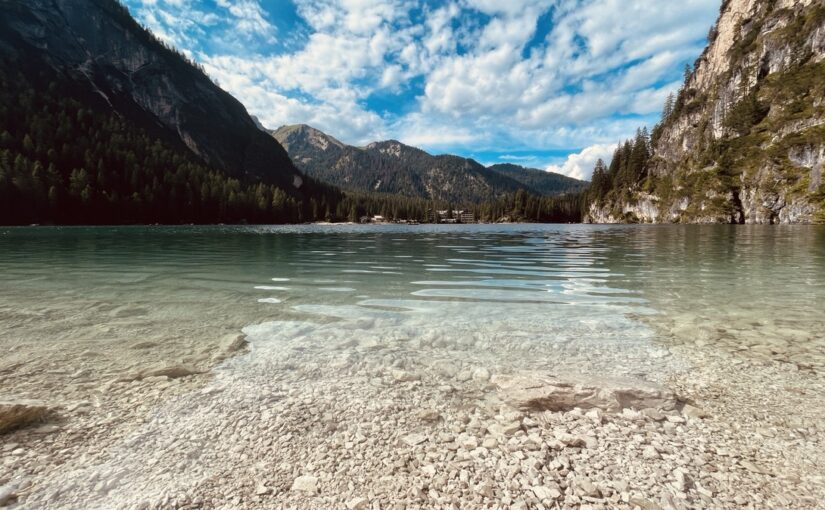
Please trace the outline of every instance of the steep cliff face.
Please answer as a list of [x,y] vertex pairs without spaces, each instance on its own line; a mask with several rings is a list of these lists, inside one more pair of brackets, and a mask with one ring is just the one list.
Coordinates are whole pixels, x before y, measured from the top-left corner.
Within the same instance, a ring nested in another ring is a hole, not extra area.
[[114,0],[5,0],[0,3],[0,56],[7,65],[35,68],[45,65],[69,78],[73,84],[73,93],[86,95],[104,108],[111,108],[132,123],[163,139],[179,142],[211,166],[238,178],[275,184],[289,191],[297,191],[302,182],[301,174],[295,169],[283,148],[265,132],[261,131],[240,103],[213,83],[203,72],[166,47],[136,23],[122,6]]
[[637,182],[616,184],[608,194],[592,198],[586,220],[593,222],[808,223],[825,221],[825,189],[822,177],[825,148],[825,4],[820,0],[725,0],[708,46],[698,60],[673,106],[653,132],[651,139],[652,157]]
[[473,160],[452,155],[432,155],[394,140],[371,143],[365,147],[350,146],[308,125],[292,125],[279,127],[272,134],[287,150],[296,165],[310,176],[345,189],[364,192],[396,193],[412,197],[450,201],[458,203],[491,200],[522,190],[533,194],[549,196],[580,191],[585,183],[563,176],[514,166],[486,167]]

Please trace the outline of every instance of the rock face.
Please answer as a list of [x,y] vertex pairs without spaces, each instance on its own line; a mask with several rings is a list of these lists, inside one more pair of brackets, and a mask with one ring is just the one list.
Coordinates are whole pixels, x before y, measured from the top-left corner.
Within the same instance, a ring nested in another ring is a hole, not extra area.
[[236,177],[276,184],[288,191],[295,188],[294,183],[300,176],[282,147],[266,133],[260,130],[240,102],[214,84],[201,69],[190,63],[181,55],[167,48],[133,19],[125,8],[113,0],[13,0],[0,3],[0,57],[13,66],[47,66],[71,78],[89,101],[111,109],[153,135],[187,148],[213,167]]
[[291,125],[278,128],[272,134],[286,149],[297,166],[311,176],[340,187],[358,191],[397,193],[409,196],[451,201],[475,201],[486,200],[522,189],[534,194],[551,196],[580,190],[586,185],[581,181],[557,174],[510,165],[497,165],[487,168],[473,160],[450,155],[435,156],[393,140],[372,143],[364,147],[350,146],[312,127],[305,125]]
[[531,374],[512,376],[495,375],[492,380],[506,401],[515,407],[527,411],[568,411],[575,408],[586,409],[599,409],[609,412],[619,412],[624,409],[651,409],[673,410],[676,405],[676,398],[671,392],[655,384],[645,381],[627,378],[572,375],[558,376]]
[[673,109],[652,132],[652,157],[645,176],[637,184],[623,185],[591,203],[585,220],[594,223],[642,222],[647,223],[819,223],[825,221],[825,189],[822,182],[823,156],[825,152],[825,22],[825,7],[820,0],[726,0],[708,45],[676,99]]

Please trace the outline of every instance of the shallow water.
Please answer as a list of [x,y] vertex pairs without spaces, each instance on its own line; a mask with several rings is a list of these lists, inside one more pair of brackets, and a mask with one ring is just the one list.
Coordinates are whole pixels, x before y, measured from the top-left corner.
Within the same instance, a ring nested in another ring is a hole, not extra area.
[[391,331],[404,325],[411,337],[446,337],[440,342],[470,343],[494,351],[498,340],[503,350],[526,352],[561,343],[613,345],[653,345],[663,332],[704,335],[706,342],[736,338],[746,341],[763,334],[820,345],[825,286],[825,229],[818,227],[643,226],[525,225],[417,226],[336,226],[244,227],[9,228],[0,231],[0,329],[3,343],[76,341],[80,336],[115,342],[135,334],[171,342],[180,335],[208,335],[280,320],[299,320],[318,324],[330,320],[383,319]]
[[[307,508],[341,506],[340,494],[353,492],[351,472],[356,472],[356,492],[399,491],[384,502],[406,495],[419,480],[404,468],[386,477],[386,465],[407,466],[409,451],[402,439],[406,434],[461,429],[465,410],[476,420],[491,420],[504,406],[488,382],[490,375],[531,371],[626,375],[664,382],[681,373],[680,389],[694,381],[712,395],[729,394],[711,404],[719,422],[751,427],[741,440],[771,425],[815,438],[823,410],[818,375],[824,370],[825,229],[819,227],[455,225],[447,226],[136,227],[130,228],[33,228],[0,230],[0,346],[7,355],[0,363],[1,396],[91,401],[101,409],[67,423],[67,435],[85,427],[102,432],[103,448],[94,445],[81,457],[69,451],[26,502],[29,508],[132,508],[148,501],[164,508],[173,499],[213,494],[213,507],[250,480],[260,480],[280,491],[277,496]],[[174,383],[122,379],[151,364],[207,361],[218,337],[243,330],[252,343],[251,352],[222,363],[204,385],[159,399]],[[790,450],[794,465],[818,466],[820,448],[789,436],[791,443],[758,444],[759,453],[775,459]],[[325,485],[323,499],[309,503],[289,489],[296,475],[316,473]],[[714,377],[737,361],[740,354],[756,358],[756,377],[741,384],[729,375]],[[420,411],[432,411],[444,421],[439,425],[423,425]],[[138,404],[132,421],[109,420],[105,416],[128,416]],[[699,354],[687,357],[677,344],[686,344]],[[444,445],[427,450],[443,461]],[[737,442],[737,455],[753,454]]]

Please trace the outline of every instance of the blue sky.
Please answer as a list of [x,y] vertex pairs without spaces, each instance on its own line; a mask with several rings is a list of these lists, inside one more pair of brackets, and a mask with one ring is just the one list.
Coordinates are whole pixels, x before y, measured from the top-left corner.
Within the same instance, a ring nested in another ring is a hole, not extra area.
[[678,2],[618,0],[124,0],[134,15],[157,35],[203,64],[210,76],[245,104],[248,110],[271,129],[283,124],[308,123],[347,143],[358,145],[391,138],[437,153],[455,153],[488,164],[506,162],[556,171],[587,179],[597,157],[609,159],[616,142],[633,135],[638,126],[656,124],[666,94],[679,88],[685,63],[692,63],[704,48],[708,31],[718,13],[720,0],[682,0]]

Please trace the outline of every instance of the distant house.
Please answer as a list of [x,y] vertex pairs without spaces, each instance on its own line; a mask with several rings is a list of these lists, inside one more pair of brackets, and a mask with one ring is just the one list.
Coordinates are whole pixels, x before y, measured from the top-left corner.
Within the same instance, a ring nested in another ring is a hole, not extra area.
[[475,217],[473,211],[457,210],[438,210],[432,211],[432,210],[427,213],[431,221],[441,223],[476,223]]

